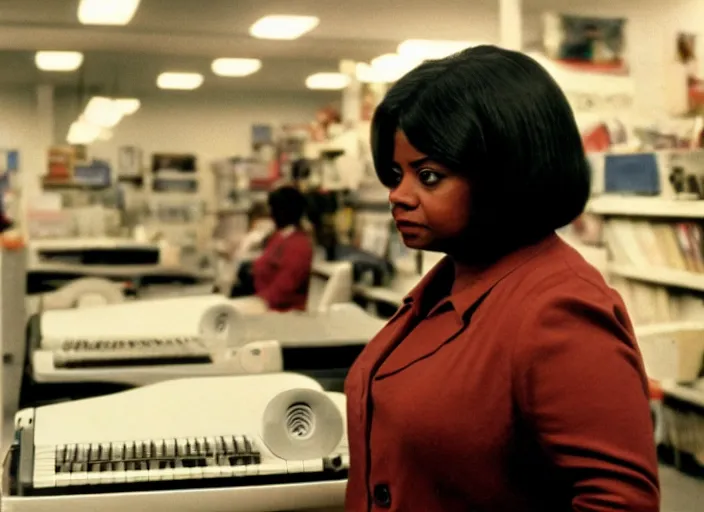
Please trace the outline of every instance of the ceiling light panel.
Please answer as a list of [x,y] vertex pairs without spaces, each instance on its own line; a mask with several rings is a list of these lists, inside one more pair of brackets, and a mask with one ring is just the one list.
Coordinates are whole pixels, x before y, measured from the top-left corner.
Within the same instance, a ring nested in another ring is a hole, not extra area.
[[214,74],[225,77],[242,77],[250,75],[260,70],[262,66],[262,62],[258,59],[244,58],[218,58],[213,61],[211,67]]
[[141,104],[140,100],[135,98],[115,98],[114,100],[121,110],[124,116],[128,116],[133,114],[140,108]]
[[372,60],[370,68],[371,74],[375,76],[373,81],[382,82],[395,82],[423,62],[421,60],[411,57],[398,54],[384,54]]
[[162,89],[185,90],[193,90],[201,86],[204,80],[202,75],[198,73],[170,72],[160,73],[157,79],[157,86]]
[[140,3],[140,0],[81,0],[78,9],[78,18],[80,23],[90,25],[126,25],[131,21]]
[[91,124],[104,128],[111,128],[117,125],[124,115],[124,111],[121,105],[111,98],[95,96],[91,98],[86,107],[83,114],[85,121]]
[[328,72],[320,72],[309,76],[306,80],[306,87],[315,90],[341,90],[348,86],[350,82],[350,77],[347,75],[342,73]]
[[264,39],[293,40],[298,38],[314,29],[319,23],[319,18],[312,16],[286,15],[270,15],[262,18],[255,22],[250,28],[250,35],[256,38]]
[[59,51],[40,51],[35,54],[35,64],[40,70],[47,71],[52,71],[67,72],[74,71],[80,67],[83,62],[83,54],[79,52]]
[[466,41],[438,40],[431,40],[413,39],[404,41],[398,46],[397,51],[398,54],[407,58],[420,60],[441,59],[470,47],[476,46],[481,43]]
[[70,144],[89,144],[95,141],[99,136],[102,130],[101,127],[89,123],[80,117],[78,120],[73,122],[70,127],[67,136],[67,142]]

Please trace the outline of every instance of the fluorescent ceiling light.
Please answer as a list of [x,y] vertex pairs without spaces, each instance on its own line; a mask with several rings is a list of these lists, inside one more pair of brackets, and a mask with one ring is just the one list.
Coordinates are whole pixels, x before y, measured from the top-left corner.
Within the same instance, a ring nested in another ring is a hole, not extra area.
[[400,43],[397,49],[398,54],[408,58],[419,60],[440,59],[446,57],[470,47],[476,46],[480,43],[465,41],[435,40],[430,40],[412,39]]
[[384,54],[372,60],[369,73],[373,77],[375,82],[395,82],[422,62],[422,60],[396,54]]
[[349,75],[333,72],[320,72],[309,76],[306,80],[306,87],[310,89],[323,90],[340,90],[346,88],[350,81]]
[[363,83],[386,83],[387,80],[383,73],[380,73],[373,69],[371,65],[365,62],[361,62],[356,64],[355,75],[357,80]]
[[124,116],[132,115],[140,108],[141,104],[140,100],[135,98],[118,98],[113,99],[122,111]]
[[111,128],[117,125],[124,115],[124,111],[120,104],[111,98],[95,96],[89,101],[84,111],[84,117],[85,121],[93,125],[103,128]]
[[319,23],[319,18],[312,16],[286,15],[270,15],[262,18],[255,22],[250,28],[250,35],[256,38],[265,39],[291,40],[296,39],[315,28]]
[[202,75],[198,73],[168,72],[160,74],[157,79],[157,86],[162,89],[189,90],[195,89],[201,86],[204,80]]
[[40,70],[47,71],[61,71],[65,72],[74,71],[80,67],[83,61],[83,54],[79,52],[59,51],[40,51],[35,54],[35,64]]
[[103,141],[108,141],[112,139],[113,135],[113,131],[107,128],[103,128],[100,132],[96,138],[96,140]]
[[258,71],[262,66],[261,60],[249,58],[218,58],[213,61],[211,66],[213,73],[219,76],[230,77],[242,77],[250,75]]
[[78,18],[81,24],[96,25],[126,25],[131,21],[139,5],[140,0],[81,0],[78,10]]
[[100,135],[102,130],[101,127],[89,123],[82,118],[80,118],[71,124],[67,137],[67,143],[74,145],[78,145],[89,144],[95,141]]

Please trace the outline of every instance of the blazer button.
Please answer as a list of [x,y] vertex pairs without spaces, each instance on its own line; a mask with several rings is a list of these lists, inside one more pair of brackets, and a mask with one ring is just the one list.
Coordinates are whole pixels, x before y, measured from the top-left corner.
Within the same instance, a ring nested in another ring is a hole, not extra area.
[[373,488],[373,493],[374,503],[378,506],[384,508],[389,508],[391,505],[391,494],[388,485],[384,484],[378,484]]

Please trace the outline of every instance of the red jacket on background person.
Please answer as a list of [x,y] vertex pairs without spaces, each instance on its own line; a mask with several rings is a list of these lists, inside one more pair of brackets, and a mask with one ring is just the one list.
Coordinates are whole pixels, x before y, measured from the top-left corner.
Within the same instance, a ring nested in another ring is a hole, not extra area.
[[267,243],[263,253],[253,264],[252,273],[255,294],[266,302],[269,308],[276,311],[299,310],[306,310],[313,255],[313,246],[310,238],[300,227],[306,208],[306,199],[299,190],[292,186],[283,186],[269,192],[268,203],[271,217],[278,230]]
[[302,230],[292,227],[277,231],[270,239],[262,255],[254,262],[253,269],[254,284],[256,295],[264,299],[270,309],[279,311],[296,310],[305,310],[307,302],[313,255],[312,243],[308,235]]

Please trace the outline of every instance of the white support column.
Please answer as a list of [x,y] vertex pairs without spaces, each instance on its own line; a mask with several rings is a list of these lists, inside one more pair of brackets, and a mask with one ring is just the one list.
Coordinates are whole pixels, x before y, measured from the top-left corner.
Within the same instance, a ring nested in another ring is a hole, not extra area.
[[341,114],[343,122],[346,126],[356,126],[360,120],[361,114],[361,84],[356,76],[356,62],[352,60],[341,60],[339,67],[339,71],[350,78],[350,82],[348,86],[342,90],[342,103]]
[[36,197],[41,191],[41,177],[46,173],[48,148],[54,143],[54,87],[50,85],[38,85],[36,89],[34,111],[35,134],[27,151],[20,158],[22,182],[21,210],[22,224],[26,227],[25,218],[32,197]]
[[36,105],[36,109],[38,129],[38,137],[47,148],[53,144],[54,132],[54,89],[52,85],[37,85],[36,97],[37,101]]
[[522,0],[499,0],[499,22],[500,44],[504,48],[518,51],[522,50]]

